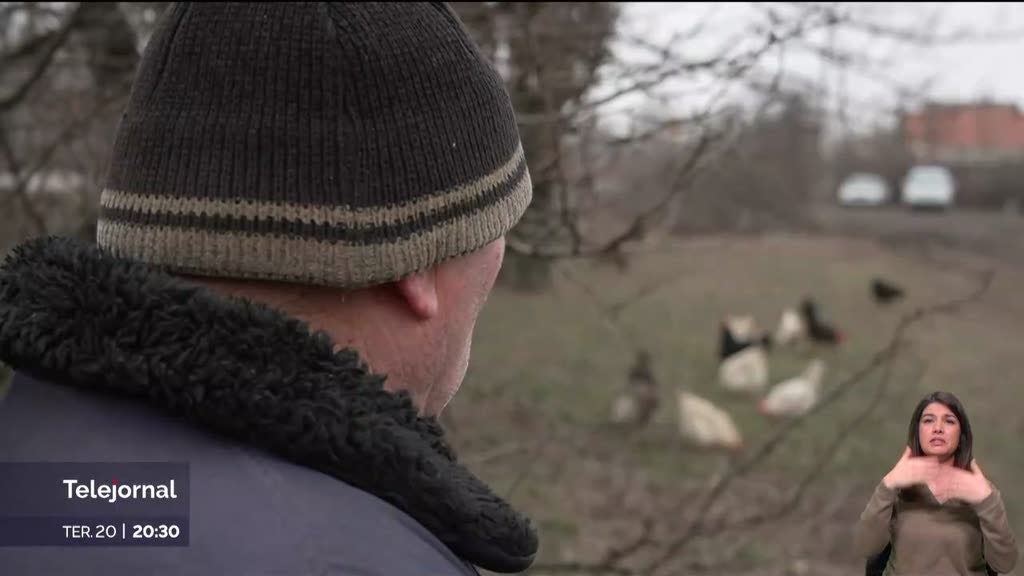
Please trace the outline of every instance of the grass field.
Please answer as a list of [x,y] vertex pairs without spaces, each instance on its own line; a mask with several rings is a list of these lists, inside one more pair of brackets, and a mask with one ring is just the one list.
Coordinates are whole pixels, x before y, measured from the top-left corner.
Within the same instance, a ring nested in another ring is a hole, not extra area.
[[[697,543],[683,555],[679,573],[700,573],[701,564],[736,574],[852,574],[863,569],[848,549],[853,526],[877,481],[893,466],[901,451],[911,410],[922,395],[937,388],[955,392],[965,403],[975,431],[975,455],[991,480],[1001,487],[1018,535],[1024,527],[1024,455],[1016,441],[1024,430],[1018,377],[1024,331],[1024,272],[1003,261],[941,250],[924,256],[858,239],[777,236],[757,239],[703,238],[676,242],[669,248],[638,257],[625,273],[588,262],[561,263],[554,291],[536,296],[496,290],[478,325],[470,374],[445,419],[463,457],[500,492],[535,519],[542,532],[542,561],[593,560],[606,548],[638,532],[641,517],[655,516],[664,537],[678,531],[693,508],[694,496],[710,475],[729,465],[729,456],[689,449],[676,439],[673,392],[682,386],[712,399],[733,413],[751,451],[779,425],[757,415],[753,400],[723,392],[715,383],[718,320],[726,313],[753,313],[763,325],[773,327],[783,306],[795,304],[804,294],[816,297],[825,315],[845,331],[848,340],[836,351],[779,351],[771,356],[773,381],[798,373],[814,353],[828,362],[825,390],[831,390],[887,343],[901,316],[917,307],[966,295],[977,286],[977,270],[992,268],[998,273],[984,299],[951,315],[926,319],[909,331],[879,408],[843,443],[794,516],[756,530]],[[881,383],[881,371],[860,382],[839,403],[808,420],[767,462],[732,490],[719,512],[726,515],[778,501],[819,457],[844,425],[867,405]],[[651,349],[664,400],[652,426],[633,434],[620,433],[606,424],[610,401],[628,372],[634,345]],[[877,274],[894,280],[908,289],[908,300],[882,309],[869,298],[868,283]],[[664,279],[661,287],[623,309],[619,325],[610,324],[596,310],[594,297],[613,303]]]

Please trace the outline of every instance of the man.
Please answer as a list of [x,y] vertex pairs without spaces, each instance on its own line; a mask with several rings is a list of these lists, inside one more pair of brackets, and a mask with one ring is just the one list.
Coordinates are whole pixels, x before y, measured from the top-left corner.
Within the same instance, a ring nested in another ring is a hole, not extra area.
[[0,359],[19,373],[0,409],[0,461],[187,461],[190,465],[190,535],[188,548],[0,548],[0,573],[9,574],[331,574],[431,575],[476,573],[472,565],[499,572],[520,572],[531,564],[538,543],[532,526],[457,462],[434,418],[455,394],[467,369],[473,326],[501,265],[505,236],[531,201],[530,181],[508,94],[448,6],[423,3],[193,4],[169,7],[146,49],[116,141],[102,198],[97,247],[50,237],[19,246],[0,271]]

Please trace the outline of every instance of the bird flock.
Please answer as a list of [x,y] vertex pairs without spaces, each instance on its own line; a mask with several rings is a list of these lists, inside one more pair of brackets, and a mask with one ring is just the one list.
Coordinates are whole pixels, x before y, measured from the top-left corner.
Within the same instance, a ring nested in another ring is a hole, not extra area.
[[[841,345],[845,339],[844,333],[824,318],[817,301],[806,297],[799,305],[783,309],[774,331],[762,330],[752,315],[727,315],[720,322],[719,333],[717,385],[729,393],[747,398],[756,403],[758,413],[768,418],[789,419],[806,415],[819,403],[827,371],[821,352]],[[739,451],[743,449],[743,438],[734,420],[726,410],[683,387],[676,390],[676,412],[679,434],[684,441],[699,448]],[[638,428],[645,426],[653,417],[659,406],[660,392],[651,364],[651,354],[643,348],[637,350],[626,384],[613,401],[611,419],[614,425]],[[800,350],[809,358],[803,370],[771,384],[770,354],[779,347]],[[904,290],[886,279],[874,278],[870,285],[871,296],[879,306],[887,306],[904,297]]]

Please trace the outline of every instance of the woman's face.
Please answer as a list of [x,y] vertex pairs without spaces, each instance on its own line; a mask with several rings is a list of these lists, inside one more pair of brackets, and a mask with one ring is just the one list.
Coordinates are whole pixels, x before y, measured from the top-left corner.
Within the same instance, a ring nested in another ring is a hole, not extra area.
[[958,448],[960,435],[960,424],[957,418],[949,408],[939,402],[933,402],[926,407],[919,422],[919,437],[922,450],[925,455],[939,457],[942,461],[953,456]]

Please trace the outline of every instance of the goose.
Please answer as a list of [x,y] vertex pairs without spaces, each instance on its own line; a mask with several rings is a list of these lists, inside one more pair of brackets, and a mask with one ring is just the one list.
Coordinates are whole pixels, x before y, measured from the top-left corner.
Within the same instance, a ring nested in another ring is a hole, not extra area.
[[804,321],[800,314],[793,308],[786,308],[783,311],[777,328],[773,337],[774,342],[782,346],[790,346],[806,337],[807,331]]
[[807,329],[807,333],[811,340],[818,343],[829,344],[838,344],[842,342],[843,338],[842,332],[836,329],[822,320],[819,313],[817,305],[812,299],[805,299],[801,305],[801,312]]
[[767,354],[762,346],[751,346],[737,353],[722,361],[719,366],[718,377],[720,385],[731,392],[744,393],[761,393],[767,388],[769,380],[769,371]]
[[888,304],[903,297],[904,293],[903,289],[888,281],[881,278],[876,278],[872,280],[871,287],[872,295],[875,301],[880,304]]
[[612,422],[619,425],[642,426],[647,424],[659,406],[659,397],[658,386],[650,366],[651,360],[650,354],[645,350],[638,350],[626,384],[616,397],[612,406]]
[[758,408],[759,412],[765,415],[781,417],[799,417],[810,411],[819,402],[820,390],[825,372],[825,364],[820,358],[811,361],[802,374],[779,383],[773,387],[760,402]]
[[733,420],[729,414],[706,399],[684,390],[678,390],[677,394],[678,416],[678,427],[679,433],[683,440],[693,445],[703,448],[722,448],[734,451],[742,450],[743,444],[742,438]]
[[720,361],[718,375],[719,385],[733,392],[754,393],[762,392],[768,384],[769,373],[767,356],[765,347],[760,340],[754,341],[739,341],[733,328],[728,319],[722,323],[721,332],[721,338]]
[[722,321],[722,325],[729,330],[737,341],[749,341],[754,339],[758,328],[756,320],[752,315],[726,315]]
[[773,338],[770,334],[759,332],[756,321],[752,316],[727,316],[721,321],[720,330],[720,338],[719,359],[722,360],[750,346],[761,346],[767,348],[771,347]]

